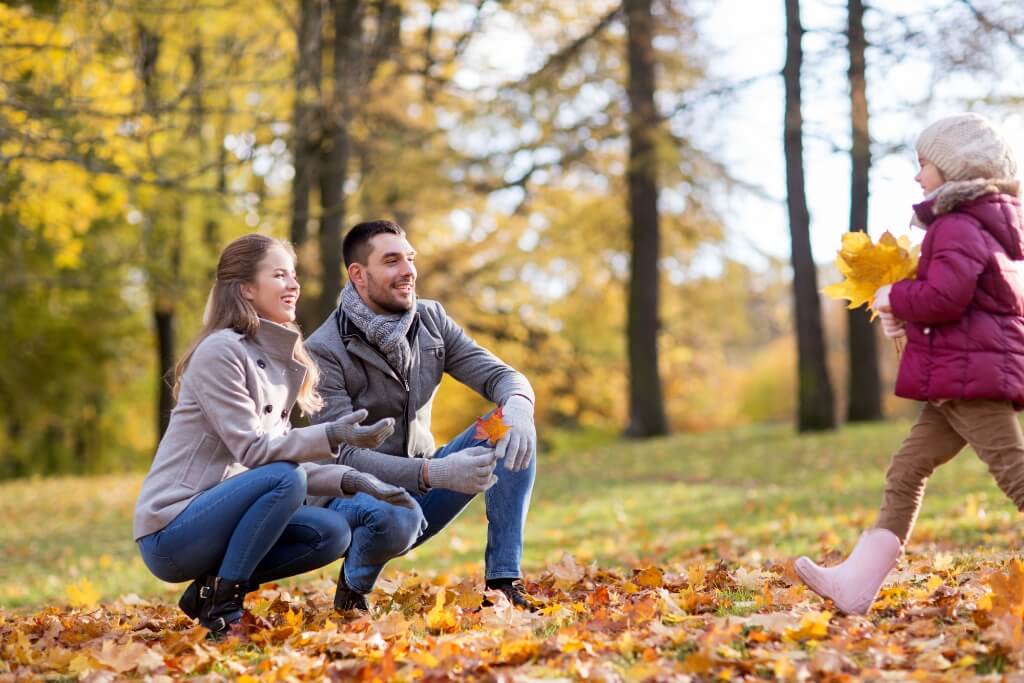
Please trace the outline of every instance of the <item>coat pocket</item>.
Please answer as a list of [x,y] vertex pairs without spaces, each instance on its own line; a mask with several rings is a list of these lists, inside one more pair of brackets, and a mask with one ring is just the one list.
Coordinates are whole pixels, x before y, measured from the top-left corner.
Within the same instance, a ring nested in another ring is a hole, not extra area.
[[422,348],[420,354],[421,375],[435,384],[439,383],[443,375],[445,366],[445,349],[444,345],[434,345]]
[[187,457],[186,461],[179,479],[179,483],[186,488],[195,489],[202,485],[204,476],[207,470],[212,463],[220,440],[209,434],[204,434],[198,440]]

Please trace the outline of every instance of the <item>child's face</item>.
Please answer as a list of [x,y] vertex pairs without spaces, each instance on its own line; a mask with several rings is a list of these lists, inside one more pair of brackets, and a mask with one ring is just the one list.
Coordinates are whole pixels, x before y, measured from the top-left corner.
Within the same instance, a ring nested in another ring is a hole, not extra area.
[[918,161],[920,169],[914,179],[918,182],[926,196],[930,194],[945,182],[943,175],[936,166],[922,156],[918,155]]

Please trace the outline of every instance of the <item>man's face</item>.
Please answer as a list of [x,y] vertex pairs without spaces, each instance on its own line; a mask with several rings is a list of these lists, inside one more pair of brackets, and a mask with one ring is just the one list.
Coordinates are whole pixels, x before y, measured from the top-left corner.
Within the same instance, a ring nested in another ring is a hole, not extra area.
[[417,274],[414,262],[415,258],[415,251],[404,237],[384,232],[373,237],[369,243],[371,248],[366,265],[353,264],[352,268],[358,268],[354,273],[350,267],[350,274],[357,291],[370,309],[379,314],[402,313],[412,308],[415,298],[415,285]]

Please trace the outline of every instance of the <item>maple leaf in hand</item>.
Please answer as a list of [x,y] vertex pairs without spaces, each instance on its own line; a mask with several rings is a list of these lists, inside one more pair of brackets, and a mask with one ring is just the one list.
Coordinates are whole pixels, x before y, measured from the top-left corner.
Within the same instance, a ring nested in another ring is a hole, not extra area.
[[866,303],[872,314],[872,320],[878,315],[871,304],[878,287],[915,277],[920,247],[911,245],[907,236],[897,238],[886,230],[876,245],[865,232],[848,232],[842,236],[842,248],[838,251],[835,262],[838,269],[844,277],[844,281],[824,288],[822,292],[831,298],[849,300],[848,308],[854,309]]
[[492,411],[491,416],[477,418],[475,425],[476,428],[474,436],[477,439],[486,439],[493,445],[500,441],[510,429],[502,420],[503,415],[501,406]]

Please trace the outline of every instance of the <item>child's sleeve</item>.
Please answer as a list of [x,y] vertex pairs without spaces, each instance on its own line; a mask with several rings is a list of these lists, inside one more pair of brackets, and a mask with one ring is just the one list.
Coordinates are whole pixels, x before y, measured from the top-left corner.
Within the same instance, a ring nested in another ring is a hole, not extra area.
[[961,216],[952,215],[937,220],[930,229],[936,232],[932,235],[931,258],[925,279],[906,280],[894,284],[890,292],[890,304],[895,318],[922,324],[938,324],[956,321],[960,318],[974,297],[978,278],[988,262],[988,250],[979,227],[972,221]]

